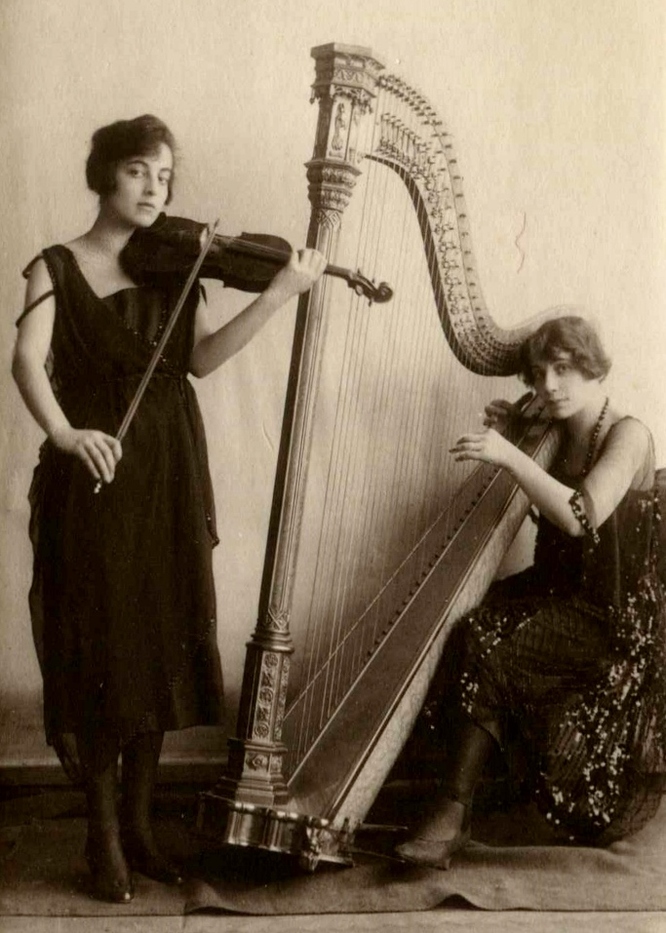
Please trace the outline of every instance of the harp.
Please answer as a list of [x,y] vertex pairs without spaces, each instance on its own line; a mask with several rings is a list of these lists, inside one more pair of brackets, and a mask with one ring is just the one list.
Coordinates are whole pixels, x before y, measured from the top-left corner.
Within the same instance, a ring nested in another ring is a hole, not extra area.
[[[312,100],[319,105],[314,152],[307,166],[312,211],[307,242],[329,257],[378,273],[395,291],[390,303],[374,306],[325,277],[299,303],[256,630],[248,644],[236,736],[229,740],[229,767],[217,785],[200,796],[198,826],[220,842],[289,853],[310,870],[321,860],[347,862],[355,828],[362,821],[411,730],[455,620],[481,600],[529,506],[508,475],[491,467],[456,463],[447,454],[452,441],[471,425],[491,397],[516,397],[517,348],[541,317],[512,329],[499,328],[486,309],[477,276],[459,170],[450,135],[425,97],[385,70],[369,49],[328,43],[311,51],[317,65]],[[538,417],[526,417],[515,441],[544,466],[551,460],[557,440]]]

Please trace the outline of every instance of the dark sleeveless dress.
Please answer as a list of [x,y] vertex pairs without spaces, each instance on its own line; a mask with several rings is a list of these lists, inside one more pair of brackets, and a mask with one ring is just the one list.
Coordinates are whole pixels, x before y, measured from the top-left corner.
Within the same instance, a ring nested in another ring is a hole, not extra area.
[[[34,636],[44,681],[45,734],[70,772],[71,735],[102,728],[122,744],[140,732],[220,723],[222,711],[222,675],[216,637],[216,611],[211,552],[217,540],[203,424],[194,391],[187,377],[199,288],[193,288],[123,442],[123,454],[113,482],[94,494],[95,482],[78,458],[60,452],[47,440],[41,449],[30,492],[34,572],[30,601]],[[54,285],[56,312],[48,370],[55,393],[71,425],[116,434],[178,296],[182,282],[166,288],[127,288],[101,300],[91,290],[69,248],[57,245],[42,252]]]
[[[528,752],[527,781],[543,813],[565,840],[604,845],[637,830],[655,814],[664,786],[666,755],[666,612],[663,583],[657,570],[659,529],[654,496],[654,456],[652,443],[646,460],[617,509],[598,529],[598,543],[592,537],[572,538],[541,517],[533,567],[494,586],[483,605],[461,621],[462,650],[460,699],[464,711],[480,725],[498,721],[504,736],[518,734]],[[553,474],[569,486],[578,484],[554,468]]]

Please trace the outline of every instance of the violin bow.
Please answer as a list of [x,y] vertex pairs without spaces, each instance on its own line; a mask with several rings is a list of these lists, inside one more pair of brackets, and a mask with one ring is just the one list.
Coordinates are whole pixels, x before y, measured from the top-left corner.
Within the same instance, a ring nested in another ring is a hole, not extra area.
[[[118,441],[122,441],[134,417],[151,378],[158,363],[204,260],[213,242],[219,222],[219,217],[209,229],[196,260],[185,283],[147,368],[141,380],[115,437]],[[101,490],[103,482],[100,478],[93,489],[96,494]]]

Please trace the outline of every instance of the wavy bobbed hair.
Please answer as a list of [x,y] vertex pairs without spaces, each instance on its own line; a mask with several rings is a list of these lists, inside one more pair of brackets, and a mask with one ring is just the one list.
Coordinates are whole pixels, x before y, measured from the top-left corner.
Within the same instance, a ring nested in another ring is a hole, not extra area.
[[[121,120],[100,128],[92,136],[91,150],[86,163],[86,179],[89,188],[102,197],[113,192],[115,188],[115,175],[118,164],[122,161],[135,156],[151,155],[156,152],[161,144],[167,145],[174,156],[175,162],[176,149],[175,138],[165,123],[153,115],[146,114],[130,120]],[[171,201],[174,181],[174,172],[172,171],[168,185],[167,205]]]
[[607,355],[593,326],[584,318],[574,315],[566,315],[547,321],[525,340],[520,350],[520,374],[527,385],[533,386],[535,382],[535,366],[541,362],[555,360],[563,352],[570,354],[573,365],[579,370],[586,379],[604,379],[611,368],[611,360]]

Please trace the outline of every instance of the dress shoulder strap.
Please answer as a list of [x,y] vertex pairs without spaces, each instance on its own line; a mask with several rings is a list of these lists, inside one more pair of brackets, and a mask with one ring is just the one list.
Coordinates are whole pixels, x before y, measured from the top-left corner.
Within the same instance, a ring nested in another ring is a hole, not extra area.
[[[15,322],[16,328],[20,325],[27,315],[44,301],[55,294],[55,290],[52,288],[42,294],[25,308],[23,310]],[[33,268],[40,259],[46,260],[45,252],[41,252],[33,258],[30,262],[22,271],[23,278],[28,279]],[[53,274],[50,266],[47,260],[46,265],[50,276],[53,280]]]
[[40,259],[44,259],[44,254],[41,252],[35,256],[22,271],[23,278],[28,279],[34,266]]
[[644,429],[650,434],[649,430],[645,424],[638,418],[632,415],[623,415],[614,422],[609,429],[607,436],[611,434],[618,425],[624,422],[631,421],[641,424]]
[[55,294],[54,288],[45,292],[25,308],[16,320],[15,325],[18,327],[30,312],[48,298]]
[[633,422],[641,426],[647,435],[648,441],[648,445],[645,457],[642,463],[637,468],[632,483],[632,488],[644,488],[653,483],[656,463],[656,458],[654,441],[652,433],[646,424],[638,418],[632,415],[624,415],[611,425],[602,443],[602,448],[606,446],[612,437],[616,432],[618,425],[628,422]]

